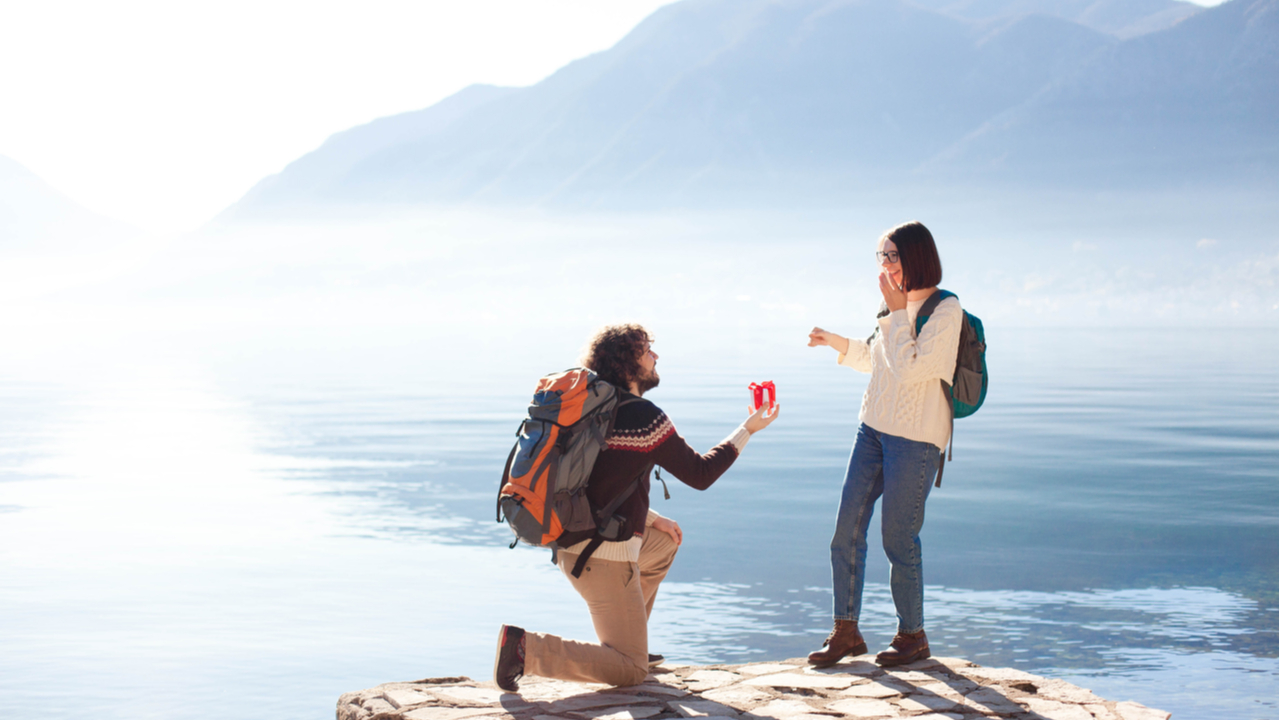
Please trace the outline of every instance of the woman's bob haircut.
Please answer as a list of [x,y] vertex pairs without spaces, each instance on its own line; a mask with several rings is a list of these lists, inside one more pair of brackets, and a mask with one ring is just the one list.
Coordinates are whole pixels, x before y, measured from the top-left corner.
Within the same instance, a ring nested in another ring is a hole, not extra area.
[[881,238],[893,242],[897,250],[902,269],[903,289],[907,291],[936,287],[941,283],[943,274],[941,263],[932,234],[923,224],[917,221],[911,221],[895,227],[885,233]]

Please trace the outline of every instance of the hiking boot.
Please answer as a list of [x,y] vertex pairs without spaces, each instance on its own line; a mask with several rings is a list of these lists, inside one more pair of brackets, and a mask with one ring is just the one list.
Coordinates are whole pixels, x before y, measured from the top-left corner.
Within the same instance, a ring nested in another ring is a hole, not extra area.
[[662,664],[665,660],[664,656],[660,654],[654,654],[650,653],[648,656],[648,665],[650,668],[658,666]]
[[925,633],[922,629],[921,631],[914,633],[903,633],[899,631],[892,640],[890,647],[877,655],[875,660],[878,665],[885,666],[896,666],[906,664],[930,657],[930,651]]
[[502,689],[509,692],[516,692],[518,688],[517,679],[523,676],[525,665],[525,631],[517,626],[503,625],[500,630],[494,668],[494,681]]
[[834,624],[834,628],[822,645],[826,650],[819,650],[809,654],[808,661],[812,666],[820,668],[828,667],[837,663],[846,656],[866,654],[867,646],[858,629],[856,621],[836,619]]

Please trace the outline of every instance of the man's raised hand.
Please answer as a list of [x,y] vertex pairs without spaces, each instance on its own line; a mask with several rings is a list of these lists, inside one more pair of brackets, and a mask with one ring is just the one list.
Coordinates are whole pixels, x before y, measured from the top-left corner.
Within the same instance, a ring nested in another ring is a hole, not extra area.
[[766,412],[770,409],[770,405],[765,404],[753,411],[749,405],[748,407],[749,416],[744,425],[750,434],[754,434],[771,424],[777,417],[780,411],[780,403],[777,403],[772,406],[772,412]]

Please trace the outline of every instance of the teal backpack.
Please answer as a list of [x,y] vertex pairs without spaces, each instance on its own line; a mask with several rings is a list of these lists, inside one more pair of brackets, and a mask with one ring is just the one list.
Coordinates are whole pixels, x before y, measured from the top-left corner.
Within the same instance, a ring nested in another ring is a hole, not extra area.
[[[989,376],[985,356],[987,348],[983,325],[980,319],[964,310],[958,347],[956,364],[952,382],[941,381],[944,393],[952,400],[952,424],[948,449],[940,460],[935,486],[940,487],[945,462],[950,459],[954,438],[954,419],[967,417],[977,412],[985,400]],[[953,293],[940,289],[925,301],[918,313],[916,321],[916,337],[941,301],[949,297],[958,297]]]
[[[951,384],[942,381],[945,393],[953,400],[953,418],[963,418],[975,414],[985,400],[988,384],[988,371],[985,359],[986,345],[982,320],[964,310],[955,373]],[[916,336],[942,300],[957,296],[949,291],[939,290],[927,299],[919,311],[916,321]]]

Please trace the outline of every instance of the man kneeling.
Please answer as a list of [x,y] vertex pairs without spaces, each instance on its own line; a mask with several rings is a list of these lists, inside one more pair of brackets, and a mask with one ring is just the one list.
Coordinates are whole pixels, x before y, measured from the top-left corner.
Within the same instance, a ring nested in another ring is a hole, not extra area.
[[563,547],[557,554],[557,564],[588,606],[600,644],[569,640],[504,624],[500,630],[494,673],[497,686],[515,692],[518,678],[526,674],[558,679],[624,686],[643,683],[650,667],[663,659],[648,653],[647,623],[659,586],[669,570],[683,537],[678,524],[649,508],[649,468],[655,464],[685,484],[705,491],[733,464],[753,434],[768,426],[777,416],[777,409],[765,416],[766,405],[750,415],[729,437],[702,456],[676,432],[669,418],[648,399],[622,404],[626,399],[638,397],[660,384],[650,334],[638,324],[607,326],[592,339],[581,364],[621,391],[615,423],[588,479],[587,494],[594,506],[603,507],[641,475],[640,486],[618,507],[618,513],[628,518],[628,527],[641,528],[628,540],[602,543],[589,557],[579,577],[571,572],[590,540],[590,530],[576,538],[567,533],[556,542]]

